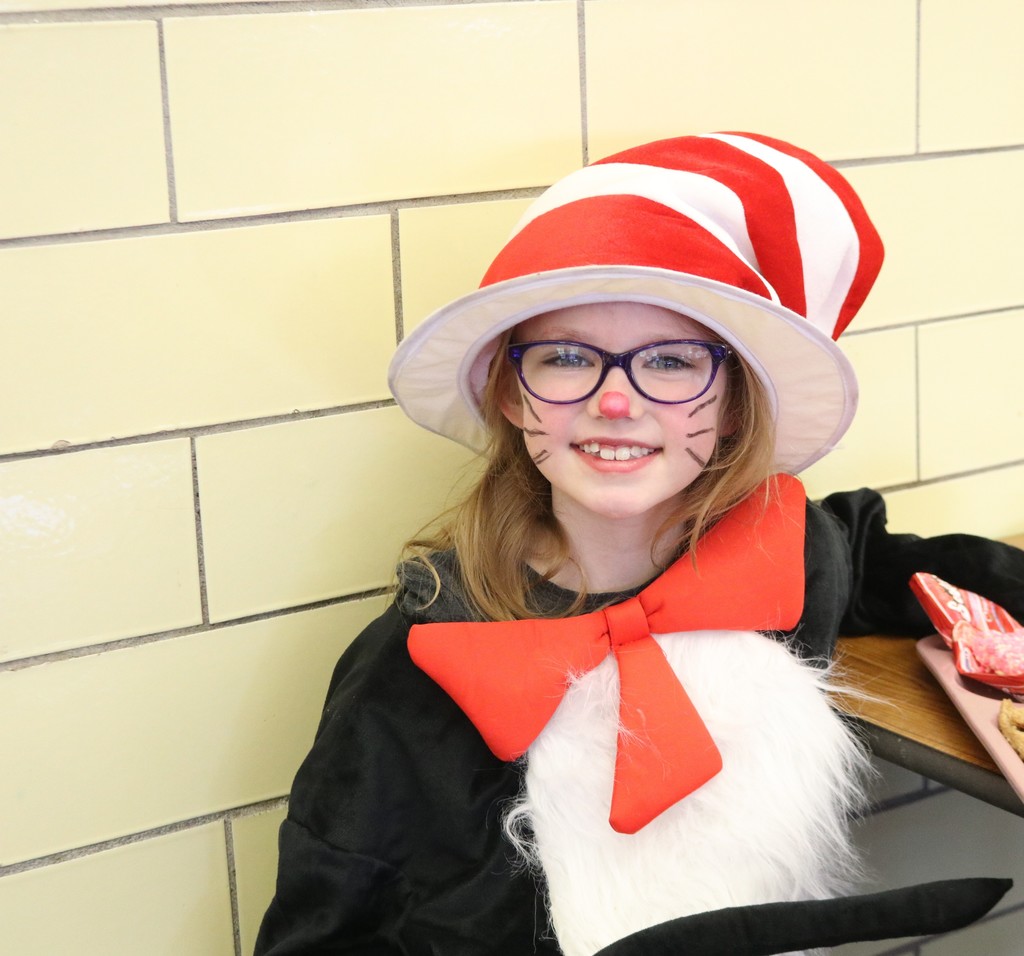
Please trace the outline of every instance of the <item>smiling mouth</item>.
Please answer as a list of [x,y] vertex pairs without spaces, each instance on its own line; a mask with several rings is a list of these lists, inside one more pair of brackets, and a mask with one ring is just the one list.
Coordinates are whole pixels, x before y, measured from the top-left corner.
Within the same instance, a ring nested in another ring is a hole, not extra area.
[[608,461],[625,461],[643,458],[655,453],[658,449],[635,445],[627,445],[617,446],[605,445],[595,442],[587,442],[576,446],[582,453]]

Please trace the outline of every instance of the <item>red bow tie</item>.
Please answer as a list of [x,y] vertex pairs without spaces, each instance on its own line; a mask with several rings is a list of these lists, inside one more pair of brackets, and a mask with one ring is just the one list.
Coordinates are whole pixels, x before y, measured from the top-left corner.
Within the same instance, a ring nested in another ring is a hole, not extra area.
[[652,635],[701,630],[788,630],[797,624],[803,609],[805,492],[798,479],[779,474],[766,504],[763,485],[731,511],[699,541],[696,568],[688,555],[681,558],[636,597],[605,609],[571,618],[489,622],[438,623],[412,626],[408,644],[412,660],[446,690],[472,721],[495,756],[510,762],[523,755],[553,715],[573,677],[592,670],[611,652],[616,658],[620,681],[620,722],[610,818],[613,829],[632,834],[718,773],[723,763],[713,739]]

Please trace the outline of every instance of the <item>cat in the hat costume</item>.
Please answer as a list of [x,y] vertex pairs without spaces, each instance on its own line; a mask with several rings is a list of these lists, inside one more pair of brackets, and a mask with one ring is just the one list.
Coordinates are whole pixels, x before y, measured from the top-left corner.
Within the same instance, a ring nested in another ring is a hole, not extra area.
[[882,246],[857,196],[835,169],[790,144],[747,133],[665,140],[619,154],[566,177],[536,200],[476,291],[439,310],[400,345],[389,378],[398,404],[420,425],[486,452],[484,475],[456,514],[401,567],[395,604],[354,641],[335,672],[316,743],[297,775],[281,836],[278,887],[256,945],[259,956],[340,953],[407,954],[769,954],[953,929],[984,913],[1006,889],[1006,880],[954,881],[864,897],[851,895],[859,871],[846,826],[859,801],[865,754],[828,702],[831,651],[839,631],[925,633],[930,627],[905,584],[912,573],[926,569],[1023,613],[1024,553],[979,538],[889,536],[880,497],[866,490],[809,504],[795,474],[829,451],[848,428],[857,401],[854,373],[834,341],[859,309],[881,265]]

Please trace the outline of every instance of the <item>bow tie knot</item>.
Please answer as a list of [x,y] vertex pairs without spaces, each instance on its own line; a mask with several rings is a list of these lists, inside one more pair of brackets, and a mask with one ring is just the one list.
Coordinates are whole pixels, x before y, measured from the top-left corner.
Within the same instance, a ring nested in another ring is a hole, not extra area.
[[548,723],[575,678],[590,672],[612,653],[619,671],[619,726],[609,822],[616,831],[632,834],[718,773],[723,761],[709,731],[652,634],[707,630],[769,630],[793,628],[803,609],[805,493],[797,478],[776,475],[770,494],[759,488],[735,507],[699,541],[697,553],[699,570],[686,555],[637,596],[607,608],[573,618],[486,622],[433,623],[411,627],[408,645],[412,660],[441,686],[468,715],[495,756],[510,761],[522,756]]
[[603,612],[607,626],[610,648],[615,651],[636,641],[650,637],[650,625],[645,611],[638,597],[633,597],[621,603],[605,608]]

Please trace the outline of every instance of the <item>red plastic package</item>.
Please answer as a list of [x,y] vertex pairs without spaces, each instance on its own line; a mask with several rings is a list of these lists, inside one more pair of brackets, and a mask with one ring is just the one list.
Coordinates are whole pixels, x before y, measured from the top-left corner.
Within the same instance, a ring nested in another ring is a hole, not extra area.
[[1024,697],[1024,628],[1003,608],[981,595],[956,587],[930,573],[920,572],[911,577],[910,587],[940,635],[952,650],[957,671],[962,675],[1000,689],[1017,699]]

